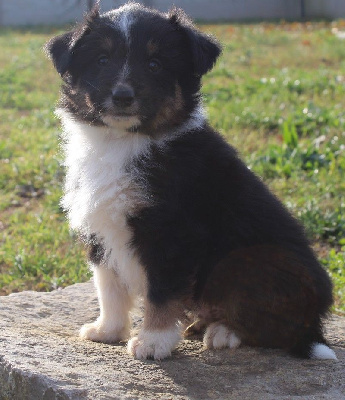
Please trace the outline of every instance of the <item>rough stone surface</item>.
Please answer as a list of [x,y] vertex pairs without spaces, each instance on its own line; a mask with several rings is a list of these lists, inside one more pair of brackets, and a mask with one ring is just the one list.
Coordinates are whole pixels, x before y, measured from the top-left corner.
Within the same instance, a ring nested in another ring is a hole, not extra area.
[[[83,341],[78,338],[78,330],[83,323],[94,320],[98,314],[98,305],[92,281],[49,293],[24,292],[0,298],[0,399],[23,400],[108,399],[237,399],[271,400],[284,399],[327,399],[332,400],[345,399],[345,319],[333,315],[327,326],[327,335],[338,357],[338,361],[301,360],[292,358],[282,351],[246,348],[205,351],[200,341],[183,341],[171,358],[160,362],[133,360],[126,352],[125,345],[108,345]],[[132,316],[136,325],[140,324],[140,311],[135,311]]]

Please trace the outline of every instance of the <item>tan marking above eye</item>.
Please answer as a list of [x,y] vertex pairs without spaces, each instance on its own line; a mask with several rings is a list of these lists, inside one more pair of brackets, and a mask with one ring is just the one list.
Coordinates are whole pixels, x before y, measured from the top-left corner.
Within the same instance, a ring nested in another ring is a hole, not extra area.
[[157,44],[152,40],[154,39],[150,39],[146,46],[147,48],[148,53],[150,56],[157,52],[159,48]]
[[109,37],[105,37],[103,42],[102,44],[104,49],[108,51],[112,51],[114,45],[113,40]]

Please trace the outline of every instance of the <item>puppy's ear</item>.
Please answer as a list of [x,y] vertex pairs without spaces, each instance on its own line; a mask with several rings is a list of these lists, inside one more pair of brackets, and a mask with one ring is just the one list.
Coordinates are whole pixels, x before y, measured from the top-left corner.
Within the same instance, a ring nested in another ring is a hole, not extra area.
[[221,46],[212,36],[205,34],[196,29],[192,22],[182,9],[174,8],[168,13],[169,22],[174,25],[177,30],[183,30],[185,33],[192,53],[194,69],[194,74],[201,76],[203,75],[212,69],[217,59],[221,52]]
[[73,36],[75,31],[71,31],[53,38],[45,45],[44,49],[47,54],[49,58],[51,58],[56,69],[62,77],[67,71],[70,63],[71,53],[71,46]]
[[55,37],[48,41],[44,48],[45,51],[49,58],[51,58],[56,69],[61,77],[68,71],[71,61],[73,50],[80,39],[91,31],[93,25],[99,18],[99,1],[93,8],[84,18],[83,23],[73,30]]

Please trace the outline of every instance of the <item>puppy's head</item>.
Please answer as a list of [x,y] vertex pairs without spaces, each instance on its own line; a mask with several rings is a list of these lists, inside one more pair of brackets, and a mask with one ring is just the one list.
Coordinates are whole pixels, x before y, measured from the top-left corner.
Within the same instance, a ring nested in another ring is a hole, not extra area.
[[215,40],[197,30],[181,9],[174,9],[167,15],[143,7],[135,3],[130,3],[120,8],[100,15],[97,6],[87,15],[83,22],[74,29],[50,40],[45,47],[64,83],[62,93],[61,105],[77,119],[91,124],[122,128],[131,131],[135,130],[151,135],[155,135],[178,126],[187,120],[199,102],[200,78],[212,68],[221,50]]

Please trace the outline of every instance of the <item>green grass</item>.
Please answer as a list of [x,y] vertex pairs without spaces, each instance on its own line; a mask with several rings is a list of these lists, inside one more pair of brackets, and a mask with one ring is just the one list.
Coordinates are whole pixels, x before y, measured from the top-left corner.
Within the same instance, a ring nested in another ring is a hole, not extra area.
[[49,290],[87,279],[89,275],[88,269],[85,263],[82,250],[69,230],[59,206],[59,201],[63,176],[58,149],[59,124],[53,113],[59,89],[59,80],[42,50],[42,46],[55,32],[39,29],[32,31],[20,31],[4,30],[0,31],[0,113],[0,165],[1,169],[0,188],[0,294],[27,289],[42,290]]
[[[224,46],[223,54],[214,70],[205,77],[203,91],[206,105],[211,123],[238,149],[250,168],[258,174],[304,224],[307,232],[322,263],[332,276],[336,301],[334,311],[345,313],[345,72],[345,42],[335,37],[330,30],[335,26],[344,30],[345,22],[332,23],[300,23],[202,26],[205,30],[217,36]],[[38,29],[30,31],[0,30],[0,164],[0,295],[24,289],[47,290],[88,279],[89,275],[82,249],[70,232],[59,206],[63,176],[58,149],[59,125],[53,114],[58,92],[59,78],[41,50],[44,42],[57,32],[53,30]]]

